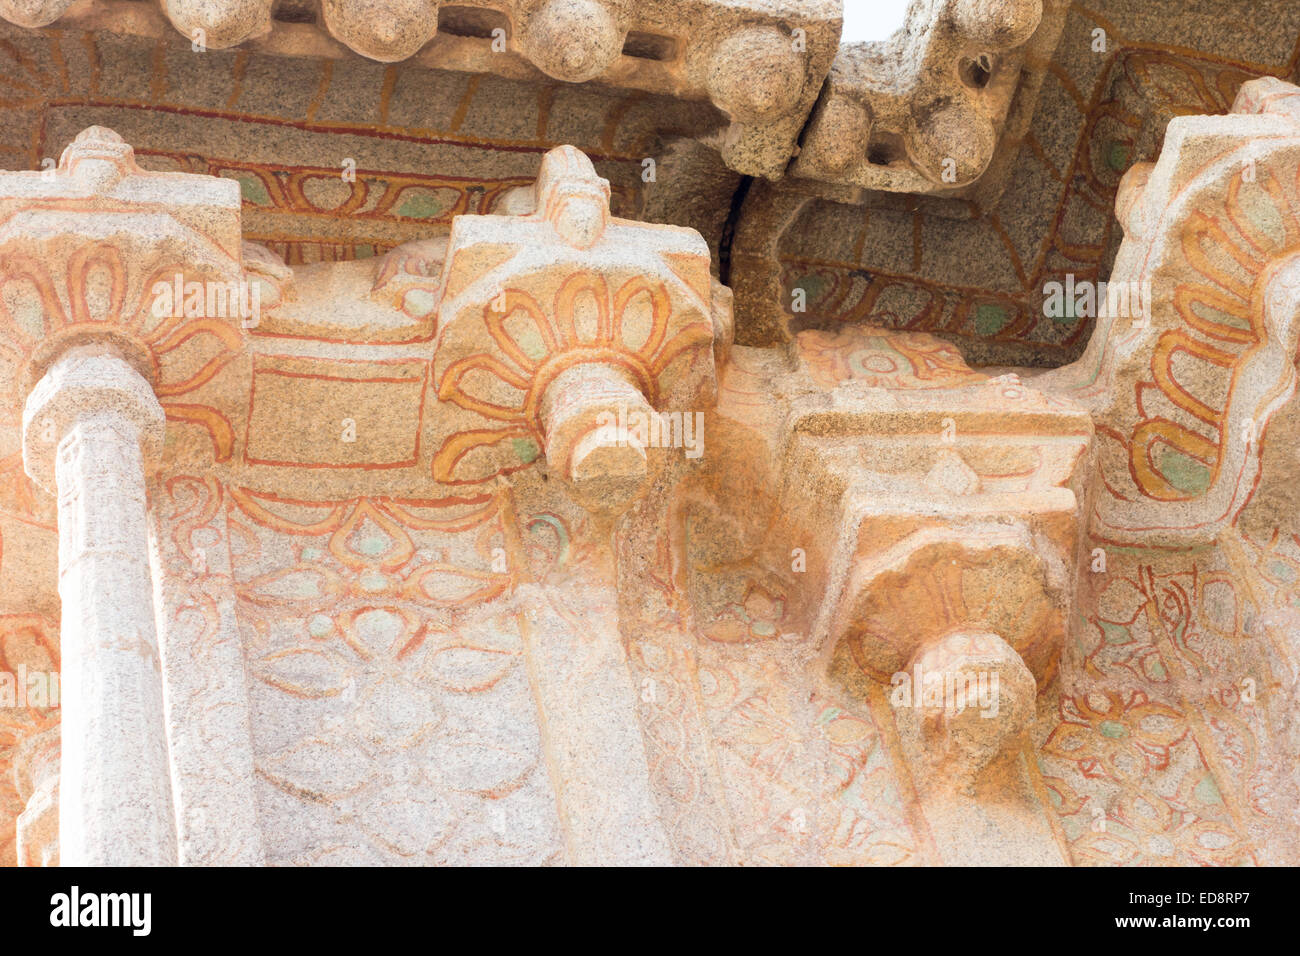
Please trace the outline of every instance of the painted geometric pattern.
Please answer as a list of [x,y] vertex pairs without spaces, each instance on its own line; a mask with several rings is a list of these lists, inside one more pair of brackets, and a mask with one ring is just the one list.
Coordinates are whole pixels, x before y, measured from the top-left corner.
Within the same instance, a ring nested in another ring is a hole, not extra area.
[[502,597],[514,578],[504,559],[505,536],[497,499],[487,496],[467,504],[362,499],[330,504],[282,501],[233,490],[230,522],[240,619],[249,666],[259,804],[271,862],[302,864],[538,864],[555,862],[560,851],[559,827],[514,610]]

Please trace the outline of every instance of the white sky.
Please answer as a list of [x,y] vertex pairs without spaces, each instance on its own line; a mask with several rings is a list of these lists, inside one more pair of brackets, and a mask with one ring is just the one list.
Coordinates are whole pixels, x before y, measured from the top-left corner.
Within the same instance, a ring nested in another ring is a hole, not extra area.
[[885,40],[903,24],[909,0],[844,0],[844,22],[841,42],[855,42]]

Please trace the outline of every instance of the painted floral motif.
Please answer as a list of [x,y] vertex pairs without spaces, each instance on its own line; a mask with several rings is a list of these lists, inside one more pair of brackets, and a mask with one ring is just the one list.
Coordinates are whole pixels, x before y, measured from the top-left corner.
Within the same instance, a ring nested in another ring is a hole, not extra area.
[[810,330],[799,333],[797,337],[801,357],[818,383],[827,388],[833,388],[843,382],[853,380],[875,387],[902,388],[928,388],[951,387],[982,382],[988,377],[970,369],[954,346],[922,333],[885,333],[867,326],[854,326],[837,332]]
[[1177,711],[1163,704],[1149,700],[1143,693],[1135,692],[1127,697],[1112,693],[1094,694],[1081,698],[1063,698],[1061,704],[1062,721],[1043,746],[1042,752],[1074,762],[1086,777],[1105,775],[1115,780],[1123,780],[1168,768],[1170,748],[1187,734],[1186,720]]
[[[187,402],[184,397],[205,385],[241,352],[242,335],[236,323],[224,318],[154,315],[154,287],[159,281],[170,286],[178,275],[197,278],[193,265],[158,252],[132,253],[130,269],[127,254],[118,246],[103,240],[36,255],[26,251],[0,249],[0,381],[8,382],[11,389],[20,388],[21,372],[37,347],[57,338],[72,342],[78,335],[98,334],[111,326],[114,333],[131,342],[150,358],[157,381],[155,391],[169,420],[197,424],[210,434],[217,462],[230,459],[235,434],[227,416],[215,408]],[[59,256],[66,256],[66,284],[51,270]],[[5,408],[22,409],[22,398],[13,398]]]
[[514,608],[503,598],[518,571],[507,555],[500,501],[490,496],[460,504],[365,498],[341,502],[292,502],[235,490],[230,522],[237,572],[236,588],[252,677],[253,712],[278,716],[254,722],[254,748],[268,828],[289,834],[270,848],[277,861],[304,863],[552,863],[559,852],[558,825]]
[[458,432],[444,441],[433,461],[434,477],[441,481],[457,481],[460,462],[478,450],[512,439],[524,464],[536,458],[544,444],[540,408],[547,386],[565,370],[584,363],[612,364],[627,373],[653,407],[659,399],[659,377],[674,362],[693,353],[709,353],[713,329],[706,315],[684,323],[674,322],[668,288],[636,277],[613,289],[599,273],[579,272],[562,282],[551,303],[540,303],[527,291],[510,288],[484,308],[483,323],[494,346],[493,352],[473,354],[450,363],[437,381],[438,398],[480,415],[493,426]]
[[[1263,166],[1243,166],[1228,186],[1227,207],[1220,216],[1198,208],[1187,219],[1181,239],[1181,260],[1167,268],[1194,276],[1175,287],[1173,303],[1181,324],[1160,334],[1151,358],[1151,379],[1138,385],[1136,397],[1139,417],[1126,441],[1134,480],[1143,494],[1162,501],[1185,500],[1199,496],[1216,481],[1221,464],[1228,395],[1218,394],[1215,384],[1249,361],[1270,334],[1265,330],[1259,282],[1267,280],[1267,264],[1300,246],[1300,220],[1296,216],[1300,195],[1296,171]],[[1255,423],[1261,433],[1268,420]]]
[[728,604],[716,620],[706,625],[705,634],[709,639],[725,643],[773,640],[779,636],[786,617],[786,600],[784,596],[771,593],[760,585],[751,583],[743,601]]

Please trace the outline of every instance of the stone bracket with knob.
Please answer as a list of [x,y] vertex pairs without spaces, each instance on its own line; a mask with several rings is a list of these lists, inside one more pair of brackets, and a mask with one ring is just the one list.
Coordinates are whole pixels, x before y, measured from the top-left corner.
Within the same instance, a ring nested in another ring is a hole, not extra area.
[[645,490],[655,473],[643,437],[627,422],[644,422],[659,411],[696,412],[713,404],[717,355],[724,355],[731,328],[730,297],[711,275],[708,246],[694,230],[619,220],[609,214],[609,186],[585,155],[573,147],[560,147],[545,155],[530,201],[517,203],[526,215],[458,216],[453,225],[442,278],[433,374],[440,401],[434,478],[444,482],[480,481],[530,465],[516,456],[519,443],[533,443],[582,504],[593,512],[620,512]]

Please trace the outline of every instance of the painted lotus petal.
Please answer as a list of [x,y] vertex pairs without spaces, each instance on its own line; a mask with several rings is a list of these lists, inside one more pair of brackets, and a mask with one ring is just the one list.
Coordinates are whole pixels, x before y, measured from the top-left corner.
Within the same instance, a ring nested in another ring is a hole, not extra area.
[[506,651],[484,649],[465,645],[455,645],[441,648],[432,655],[429,665],[431,676],[449,690],[460,693],[475,693],[491,689],[513,668],[517,660],[517,655]]
[[499,746],[468,742],[441,749],[436,765],[439,775],[450,789],[499,799],[516,791],[524,784],[536,765],[536,756]]
[[316,602],[342,591],[342,581],[337,575],[319,567],[310,565],[299,565],[285,570],[259,576],[245,586],[244,592],[248,599],[262,604],[281,603],[300,603]]
[[308,738],[267,758],[258,768],[266,778],[279,788],[300,794],[311,799],[335,799],[360,790],[372,781],[371,770],[363,754],[343,740],[333,739]]
[[348,686],[349,679],[343,666],[330,654],[315,648],[292,648],[267,655],[259,660],[254,667],[255,672],[262,681],[295,696],[306,698],[320,698],[337,696]]

